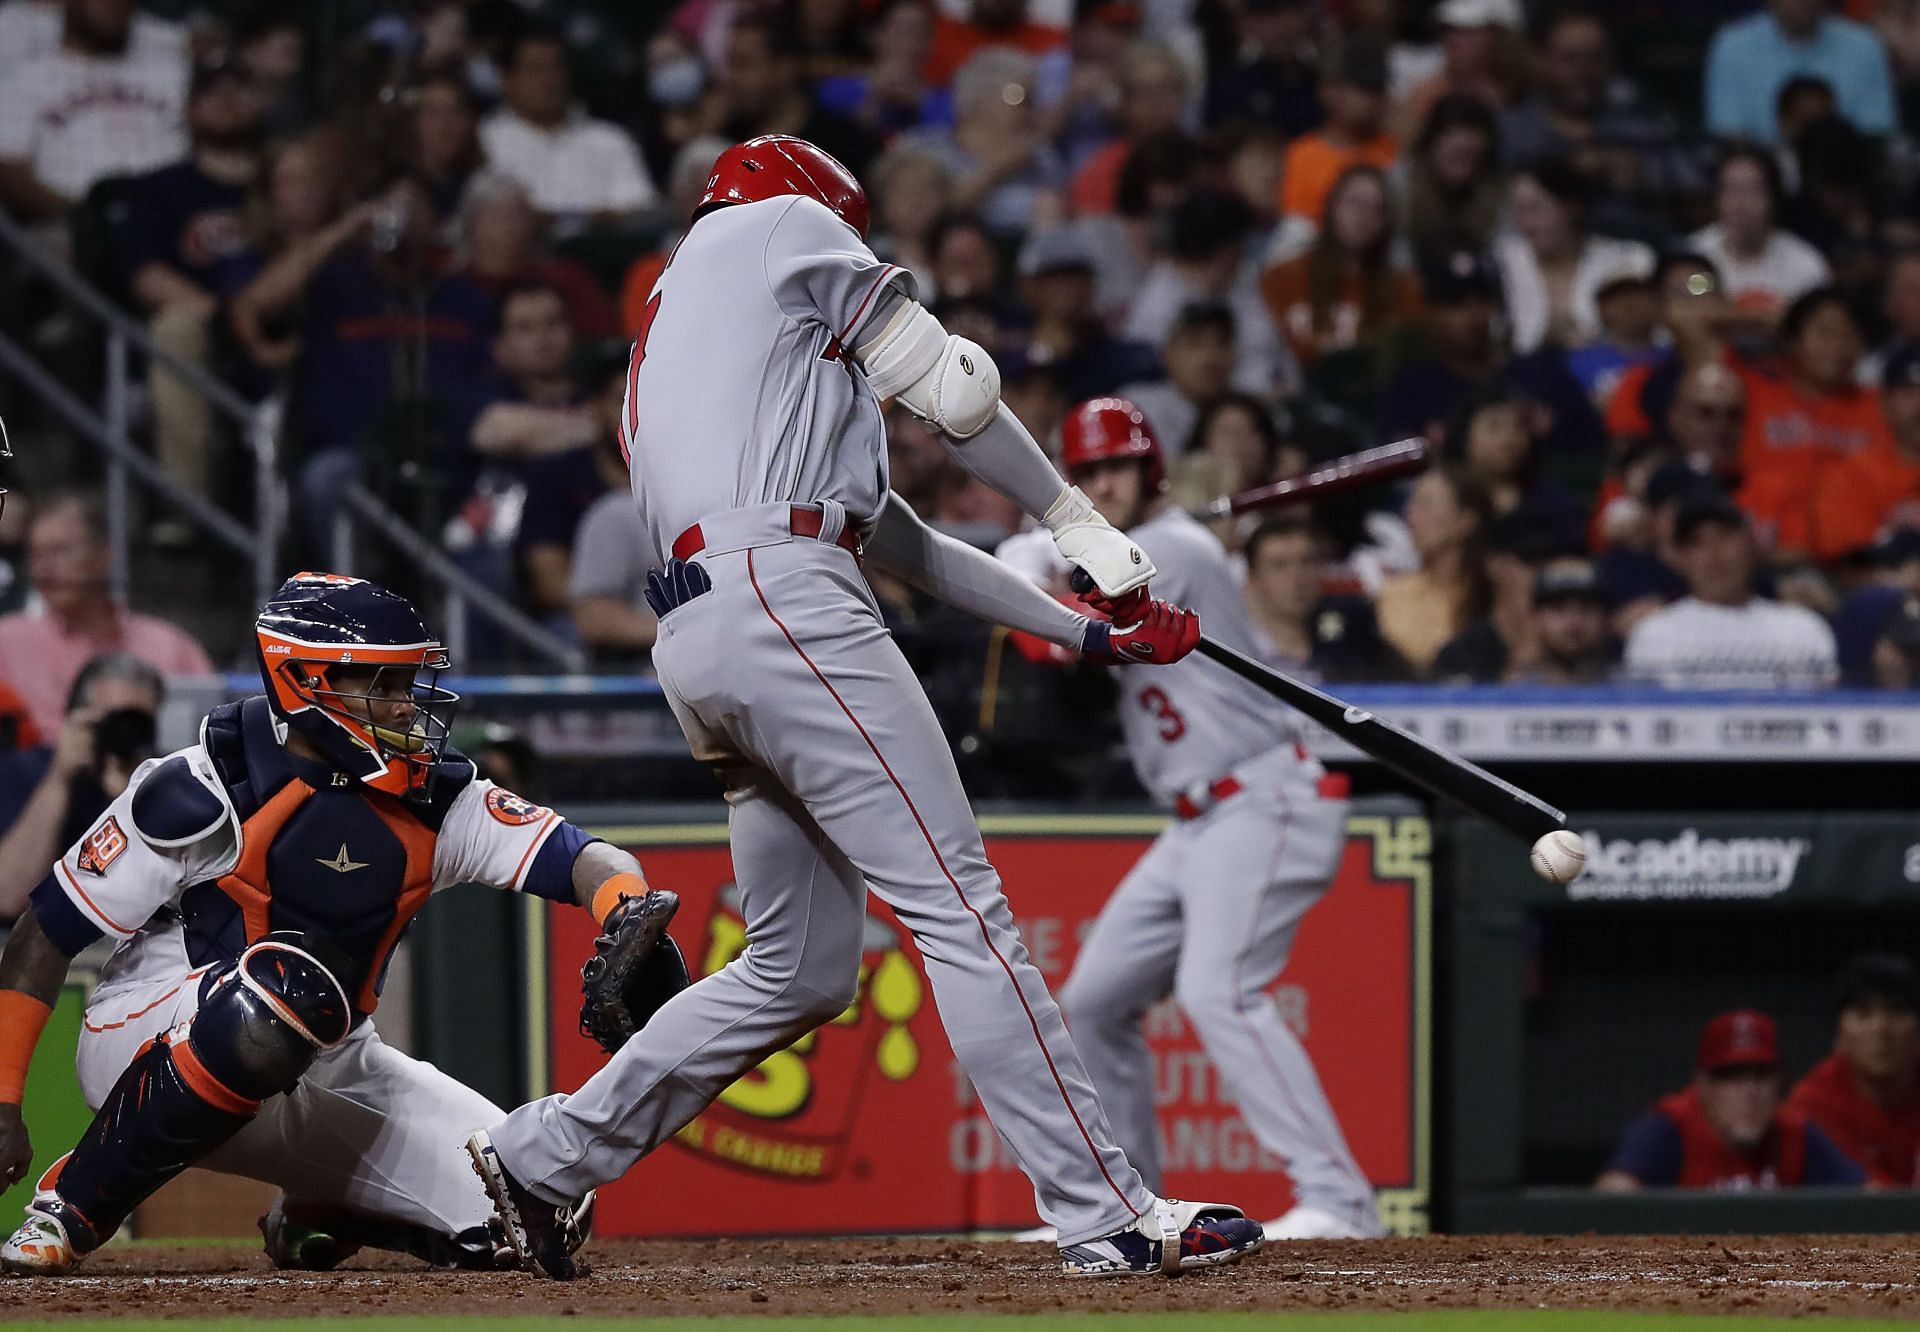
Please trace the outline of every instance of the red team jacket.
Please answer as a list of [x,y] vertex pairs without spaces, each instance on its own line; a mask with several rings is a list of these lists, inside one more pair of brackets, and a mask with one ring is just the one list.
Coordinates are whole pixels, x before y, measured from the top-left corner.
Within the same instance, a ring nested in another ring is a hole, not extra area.
[[1742,1154],[1724,1142],[1707,1120],[1693,1087],[1658,1100],[1654,1110],[1678,1129],[1682,1155],[1676,1186],[1690,1188],[1757,1189],[1797,1186],[1805,1181],[1807,1149],[1805,1115],[1786,1109],[1777,1112],[1771,1129],[1753,1155]]
[[1834,1054],[1812,1068],[1793,1089],[1787,1104],[1817,1124],[1843,1151],[1866,1168],[1873,1183],[1898,1187],[1912,1187],[1920,1176],[1920,1090],[1909,1097],[1906,1104],[1890,1112],[1881,1108],[1861,1092],[1841,1055]]

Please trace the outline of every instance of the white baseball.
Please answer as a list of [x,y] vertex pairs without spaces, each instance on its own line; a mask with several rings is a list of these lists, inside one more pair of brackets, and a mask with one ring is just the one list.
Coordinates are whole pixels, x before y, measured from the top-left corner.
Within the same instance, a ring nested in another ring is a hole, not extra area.
[[1532,868],[1541,878],[1556,884],[1570,883],[1584,871],[1586,863],[1586,852],[1583,840],[1579,834],[1566,829],[1558,829],[1543,836],[1534,843],[1531,853]]

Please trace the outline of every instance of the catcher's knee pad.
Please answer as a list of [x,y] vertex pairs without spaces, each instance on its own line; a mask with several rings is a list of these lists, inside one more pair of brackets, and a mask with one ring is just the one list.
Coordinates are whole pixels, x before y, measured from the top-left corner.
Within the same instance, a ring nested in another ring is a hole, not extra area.
[[293,1087],[318,1052],[343,1040],[352,1025],[352,1009],[342,985],[296,934],[275,934],[249,947],[233,968],[213,981],[190,1025],[186,1039],[192,1055],[215,1082],[238,1098],[256,1102]]

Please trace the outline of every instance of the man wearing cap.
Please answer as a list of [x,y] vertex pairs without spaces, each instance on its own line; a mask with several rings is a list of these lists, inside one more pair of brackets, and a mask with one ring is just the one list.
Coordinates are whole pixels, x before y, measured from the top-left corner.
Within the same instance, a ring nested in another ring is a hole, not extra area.
[[1754,545],[1745,514],[1723,495],[1708,490],[1683,500],[1674,518],[1674,551],[1691,595],[1646,617],[1635,626],[1626,645],[1626,674],[1671,688],[1806,689],[1831,687],[1837,677],[1836,648],[1831,628],[1813,611],[1756,596],[1753,591]]
[[1025,354],[1030,364],[1046,366],[1059,381],[1068,400],[1077,401],[1114,392],[1124,383],[1151,375],[1159,368],[1154,347],[1114,337],[1099,316],[1097,298],[1097,261],[1091,242],[1079,224],[1067,223],[1032,234],[1018,257],[1021,301],[1033,315]]
[[1629,1192],[1652,1186],[1743,1191],[1802,1186],[1859,1186],[1867,1174],[1798,1110],[1782,1106],[1777,1026],[1769,1015],[1749,1008],[1722,1013],[1707,1024],[1698,1045],[1695,1076],[1688,1088],[1663,1098],[1627,1127],[1609,1164],[1594,1185],[1601,1192]]
[[[244,209],[260,164],[262,103],[241,67],[221,57],[196,65],[185,114],[192,147],[187,158],[134,180],[128,196],[126,268],[134,301],[150,315],[154,341],[193,364],[204,365],[208,352],[209,325],[220,304],[215,292],[223,263],[245,247]],[[213,429],[206,399],[156,362],[149,366],[156,454],[168,472],[198,495],[207,496],[213,480]]]
[[1793,1089],[1787,1103],[1832,1138],[1878,1185],[1906,1188],[1920,1182],[1920,974],[1908,959],[1894,954],[1872,953],[1855,957],[1843,974],[1838,989],[1833,1054],[1812,1068]]
[[1531,669],[1508,672],[1508,682],[1563,686],[1581,686],[1607,683],[1617,667],[1621,648],[1610,627],[1608,598],[1593,564],[1584,558],[1563,557],[1550,562],[1538,574],[1532,590],[1538,657]]
[[1497,112],[1511,101],[1511,72],[1504,47],[1519,40],[1526,23],[1520,0],[1443,0],[1433,11],[1434,20],[1440,27],[1443,64],[1439,73],[1415,89],[1397,109],[1395,124],[1409,133],[1422,122],[1439,98],[1448,93],[1462,93],[1476,97]]

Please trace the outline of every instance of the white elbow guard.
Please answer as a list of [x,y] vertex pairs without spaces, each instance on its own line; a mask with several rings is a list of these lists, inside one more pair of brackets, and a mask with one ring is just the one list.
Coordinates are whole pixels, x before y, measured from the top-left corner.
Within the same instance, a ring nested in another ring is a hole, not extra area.
[[916,302],[908,302],[875,337],[855,350],[872,391],[881,399],[894,398],[951,438],[966,439],[978,434],[994,419],[1000,399],[1000,379],[997,367],[985,349],[968,339],[947,333],[937,319]]

